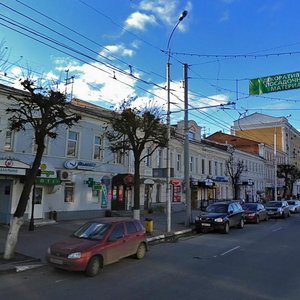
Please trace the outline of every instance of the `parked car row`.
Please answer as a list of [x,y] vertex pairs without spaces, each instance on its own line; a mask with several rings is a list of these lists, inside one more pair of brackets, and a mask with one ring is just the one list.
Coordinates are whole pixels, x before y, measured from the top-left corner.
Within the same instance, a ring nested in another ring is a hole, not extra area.
[[202,232],[216,230],[224,233],[228,233],[231,227],[243,228],[245,222],[254,223],[258,224],[262,221],[266,221],[270,218],[274,218],[276,217],[283,218],[290,217],[291,213],[295,213],[300,212],[300,200],[290,200],[284,201],[269,201],[264,205],[260,203],[241,203],[238,201],[222,201],[213,203],[208,206],[205,211],[200,213],[200,214],[195,220],[195,228],[197,232]]

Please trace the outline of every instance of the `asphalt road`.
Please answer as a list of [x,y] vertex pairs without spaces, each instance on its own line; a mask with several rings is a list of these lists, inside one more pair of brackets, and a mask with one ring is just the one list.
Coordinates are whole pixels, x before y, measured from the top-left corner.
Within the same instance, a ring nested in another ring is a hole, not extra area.
[[55,270],[48,266],[23,273],[0,275],[0,299],[30,299],[115,299],[129,300],[142,299],[215,299],[230,300],[241,299],[296,300],[300,299],[300,213],[284,220],[272,220],[258,224],[247,224],[244,229],[232,229],[228,235],[217,233],[210,233],[181,238],[177,242],[163,243],[152,246],[145,259],[140,261],[129,258],[107,267],[95,278],[87,278],[84,274]]

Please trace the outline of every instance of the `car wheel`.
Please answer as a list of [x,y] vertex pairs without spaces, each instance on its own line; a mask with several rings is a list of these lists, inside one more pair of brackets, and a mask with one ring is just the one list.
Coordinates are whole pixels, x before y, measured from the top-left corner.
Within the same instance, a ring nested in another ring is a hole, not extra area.
[[136,257],[137,259],[141,259],[145,257],[146,251],[146,245],[143,243],[141,243],[138,248],[136,253]]
[[87,276],[92,277],[96,276],[99,272],[101,265],[100,260],[97,256],[91,258],[87,266],[86,271],[85,271]]
[[260,222],[260,218],[258,214],[256,217],[256,224],[259,224]]
[[224,227],[222,231],[224,234],[228,234],[229,232],[229,228],[230,230],[229,225],[229,224],[227,221],[224,225]]
[[244,228],[244,225],[245,223],[243,218],[241,218],[241,219],[238,226],[240,229]]

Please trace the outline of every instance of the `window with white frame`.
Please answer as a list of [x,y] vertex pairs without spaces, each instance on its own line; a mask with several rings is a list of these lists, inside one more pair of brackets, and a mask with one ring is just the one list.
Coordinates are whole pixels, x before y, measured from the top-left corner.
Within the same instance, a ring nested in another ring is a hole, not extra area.
[[91,202],[94,203],[101,203],[102,194],[102,190],[92,190],[92,197]]
[[4,149],[5,151],[9,151],[13,150],[14,134],[14,132],[10,130],[7,130],[5,136],[5,142]]
[[205,161],[203,158],[202,161],[201,170],[202,174],[205,174]]
[[150,152],[151,154],[151,147],[147,147],[146,149],[146,153],[147,157],[145,159],[145,164],[147,167],[151,167],[152,165],[152,158]]
[[190,158],[190,172],[193,172],[194,164],[194,158],[192,155]]
[[224,175],[223,170],[223,163],[220,163],[220,175],[223,176]]
[[214,164],[215,174],[216,177],[218,174],[218,164],[216,161]]
[[78,153],[78,149],[79,133],[74,131],[69,131],[68,135],[67,148],[67,156],[72,157],[77,157]]
[[199,172],[198,159],[198,157],[196,157],[195,160],[195,173],[198,174]]
[[118,150],[117,149],[115,153],[114,151],[114,163],[117,164],[124,164],[125,162],[125,155],[123,150],[121,149]]
[[177,154],[176,166],[176,170],[179,171],[181,171],[181,165],[182,161],[181,163],[182,157],[181,159],[181,154]]
[[208,169],[209,172],[209,175],[212,175],[212,162],[210,159],[209,162],[207,163],[209,163],[208,167],[209,171]]
[[101,137],[99,136],[95,136],[94,139],[94,153],[93,158],[96,160],[102,160],[103,158],[103,142]]
[[65,183],[64,192],[64,202],[69,203],[73,203],[74,201],[74,183]]
[[160,168],[162,167],[162,149],[158,149],[157,152],[157,167]]

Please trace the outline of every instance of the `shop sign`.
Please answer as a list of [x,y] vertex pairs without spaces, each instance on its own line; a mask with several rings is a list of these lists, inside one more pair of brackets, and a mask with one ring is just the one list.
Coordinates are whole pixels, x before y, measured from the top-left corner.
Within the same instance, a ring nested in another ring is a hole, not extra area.
[[96,167],[96,163],[80,161],[76,160],[68,160],[64,162],[64,167],[68,169],[75,169],[90,170],[94,169]]
[[42,162],[40,166],[40,168],[41,172],[39,177],[44,178],[57,178],[56,170],[54,168],[51,164],[44,162]]
[[58,178],[41,178],[38,177],[35,179],[35,183],[39,185],[57,185],[61,184],[61,180]]
[[5,175],[26,175],[26,169],[10,168],[4,168],[0,167],[0,174]]

